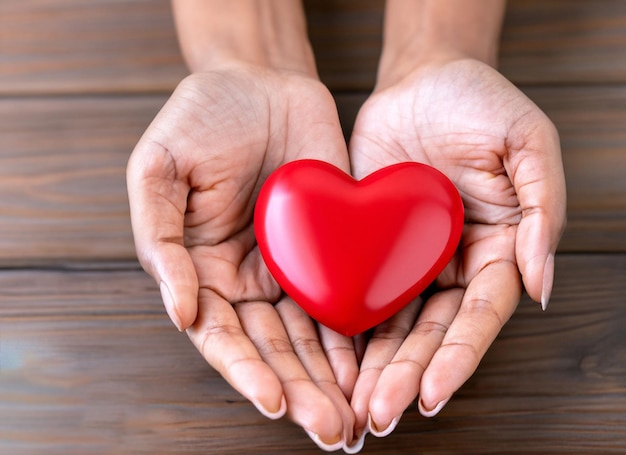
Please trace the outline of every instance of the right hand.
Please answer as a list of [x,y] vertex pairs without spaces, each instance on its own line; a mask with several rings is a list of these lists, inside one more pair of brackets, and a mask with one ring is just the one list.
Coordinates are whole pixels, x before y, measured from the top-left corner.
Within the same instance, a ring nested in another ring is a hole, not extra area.
[[354,415],[348,402],[358,371],[352,340],[317,325],[285,296],[266,268],[256,245],[252,222],[254,205],[260,186],[275,168],[294,159],[313,158],[328,162],[348,171],[350,163],[332,95],[318,80],[301,74],[251,66],[237,65],[190,76],[181,83],[139,141],[129,161],[127,175],[132,223],[138,257],[145,270],[159,283],[167,312],[179,330],[184,330],[208,362],[236,389],[268,417],[279,418],[286,412],[291,419],[306,430],[322,448],[336,451],[353,438]]
[[566,190],[557,130],[546,115],[520,91],[493,68],[472,58],[454,56],[421,63],[396,82],[376,91],[363,106],[356,120],[350,146],[354,176],[360,178],[382,167],[404,161],[426,163],[440,170],[454,182],[463,198],[465,209],[465,226],[457,253],[435,282],[436,286],[419,313],[410,306],[379,327],[368,344],[352,399],[357,421],[357,433],[369,422],[374,434],[388,434],[398,422],[402,413],[419,395],[418,406],[424,416],[434,416],[474,372],[485,353],[517,306],[522,290],[522,282],[529,296],[546,307],[551,290],[554,270],[554,255],[565,224],[566,212]]

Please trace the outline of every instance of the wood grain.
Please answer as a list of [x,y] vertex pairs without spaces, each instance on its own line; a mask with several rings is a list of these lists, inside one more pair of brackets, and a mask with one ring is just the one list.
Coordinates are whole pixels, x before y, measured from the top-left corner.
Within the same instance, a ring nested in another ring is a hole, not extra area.
[[500,68],[504,75],[520,85],[601,84],[605,83],[622,84],[626,82],[626,3],[618,0],[603,0],[591,2],[582,0],[564,2],[557,0],[514,0],[509,2],[501,40]]
[[133,147],[165,99],[161,97],[109,97],[104,98],[96,97],[52,98],[22,98],[0,99],[0,237],[0,262],[30,262],[44,259],[53,260],[98,258],[103,260],[128,259],[134,256],[125,181],[125,166]]
[[[320,454],[300,429],[285,420],[274,422],[265,419],[206,364],[187,339],[172,326],[161,306],[157,287],[143,272],[129,268],[123,271],[99,270],[40,270],[0,271],[0,451],[14,455],[41,453],[51,454],[172,453],[199,454]],[[626,374],[626,307],[622,304],[626,295],[626,255],[558,255],[553,299],[546,314],[525,298],[473,376],[435,420],[420,418],[414,406],[406,411],[400,426],[386,439],[368,437],[363,454],[389,454],[412,453],[418,446],[421,453],[623,453],[626,449],[626,388],[623,379]]]
[[381,46],[384,0],[368,0],[355,2],[336,0],[318,1],[310,0],[304,2],[307,15],[309,36],[316,56],[318,71],[323,82],[335,92],[358,91],[369,92],[375,83],[376,72]]
[[91,0],[87,2],[79,0],[3,0],[0,4],[0,94],[60,94],[170,91],[187,72],[178,49],[169,0]]
[[[129,154],[145,128],[167,98],[161,96],[112,97],[32,98],[0,99],[0,254],[0,264],[34,263],[73,260],[126,260],[134,258],[134,253],[125,183],[125,167]],[[569,222],[560,251],[626,251],[626,155],[622,152],[626,141],[626,89],[619,87],[530,88],[527,93],[547,112],[560,130],[569,192],[568,209]],[[339,95],[337,101],[347,132],[365,95]]]
[[624,149],[626,142],[626,86],[588,87],[537,88],[526,90],[528,95],[545,111],[555,124],[560,134],[568,193],[568,224],[561,246],[563,251],[626,251],[626,156]]
[[154,280],[140,270],[137,262],[126,262],[110,263],[100,261],[91,263],[81,263],[80,266],[68,265],[64,267],[57,265],[50,269],[9,268],[0,271],[0,318],[13,319],[50,319],[77,318],[87,320],[103,316],[126,317],[163,315],[163,308]]
[[[0,4],[0,95],[56,93],[169,92],[187,72],[178,49],[169,2],[165,0],[95,0],[87,2],[76,0],[3,0]],[[585,1],[575,0],[565,3],[558,0],[510,0],[503,30],[500,61],[503,73],[516,83],[524,85],[626,83],[626,3],[616,0]],[[373,86],[380,49],[384,0],[367,0],[356,2],[337,0],[307,0],[306,5],[311,40],[315,49],[321,78],[335,91],[369,91]]]

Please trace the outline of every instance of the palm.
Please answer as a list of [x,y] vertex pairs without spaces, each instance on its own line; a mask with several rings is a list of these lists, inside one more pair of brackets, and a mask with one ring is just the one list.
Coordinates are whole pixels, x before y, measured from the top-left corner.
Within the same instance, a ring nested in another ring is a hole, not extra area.
[[455,183],[464,201],[467,225],[464,236],[463,264],[468,268],[460,268],[455,280],[449,281],[450,273],[443,274],[448,286],[455,284],[465,286],[483,265],[494,260],[506,260],[515,262],[515,239],[522,212],[512,176],[521,181],[528,180],[530,175],[522,175],[527,169],[515,165],[521,161],[519,155],[512,159],[512,155],[529,142],[534,130],[523,128],[530,117],[540,118],[544,115],[523,95],[492,69],[473,60],[449,65],[431,72],[425,70],[420,74],[372,97],[361,111],[352,139],[352,159],[354,172],[359,176],[365,175],[384,164],[400,161],[415,161],[427,163],[443,172]]
[[[425,162],[439,169],[455,182],[464,199],[469,221],[491,224],[519,222],[519,205],[508,173],[513,170],[507,161],[509,139],[524,140],[515,136],[531,133],[519,130],[517,122],[526,115],[539,115],[535,106],[498,74],[484,66],[476,63],[472,71],[462,67],[452,66],[431,73],[427,71],[373,96],[361,111],[352,137],[353,147],[359,151],[352,156],[354,173],[363,175],[380,166],[383,160],[390,162],[404,160]],[[461,64],[474,66],[473,62]]]
[[[168,150],[178,173],[188,177],[178,187],[178,193],[165,195],[171,207],[184,214],[184,243],[196,265],[200,287],[212,289],[232,303],[253,300],[277,301],[279,290],[263,266],[254,242],[251,222],[256,193],[268,174],[281,164],[301,157],[312,156],[333,162],[346,168],[345,155],[340,142],[320,150],[313,147],[304,132],[311,132],[311,125],[317,125],[319,134],[336,141],[337,135],[328,119],[330,106],[323,103],[329,99],[321,94],[322,87],[303,78],[293,77],[283,82],[291,87],[282,87],[280,96],[271,96],[276,90],[271,85],[279,83],[270,76],[265,82],[256,73],[254,80],[250,75],[212,74],[195,76],[196,80],[183,83],[170,102],[160,114],[160,121],[168,124],[168,131],[156,130],[158,137],[151,137]],[[290,91],[318,102],[299,103],[290,98]],[[291,121],[282,123],[287,117]]]

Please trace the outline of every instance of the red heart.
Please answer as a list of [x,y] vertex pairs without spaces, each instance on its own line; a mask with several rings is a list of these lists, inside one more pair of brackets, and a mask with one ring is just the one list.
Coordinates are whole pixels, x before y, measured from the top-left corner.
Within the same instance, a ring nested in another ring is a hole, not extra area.
[[314,160],[301,160],[286,164],[272,173],[262,187],[257,200],[254,223],[256,236],[260,251],[268,268],[280,286],[302,309],[319,322],[344,335],[351,336],[364,331],[389,318],[425,290],[449,262],[459,242],[464,222],[463,204],[455,187],[442,173],[426,165],[412,162],[393,165],[379,170],[359,181],[330,164]]

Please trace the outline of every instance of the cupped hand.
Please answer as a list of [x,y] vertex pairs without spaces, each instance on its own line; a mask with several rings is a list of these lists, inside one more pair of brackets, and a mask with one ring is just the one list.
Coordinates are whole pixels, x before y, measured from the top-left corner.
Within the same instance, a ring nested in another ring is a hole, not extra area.
[[179,330],[186,330],[191,340],[210,364],[235,388],[268,417],[279,418],[286,412],[293,421],[302,426],[321,447],[334,449],[351,440],[354,416],[348,401],[357,373],[357,366],[352,341],[317,326],[289,298],[285,297],[265,266],[256,245],[252,222],[254,205],[260,186],[271,172],[280,165],[294,159],[313,158],[329,162],[347,171],[349,167],[347,151],[332,96],[319,81],[301,74],[254,67],[234,66],[190,76],[181,83],[142,137],[129,160],[127,175],[133,232],[140,262],[159,284],[167,312]]
[[418,301],[377,328],[367,347],[352,400],[357,419],[356,432],[361,435],[369,427],[374,434],[381,435],[391,431],[403,412],[419,394],[419,410],[428,417],[436,414],[459,387],[472,375],[486,351],[517,306],[524,285],[530,297],[546,306],[551,292],[554,267],[554,254],[565,223],[565,187],[558,135],[552,123],[531,101],[494,69],[475,60],[453,59],[420,66],[401,79],[375,91],[359,112],[350,144],[353,175],[360,178],[384,166],[403,161],[415,161],[429,164],[446,174],[457,186],[465,205],[466,224],[457,254],[437,280],[436,291],[418,312]]

